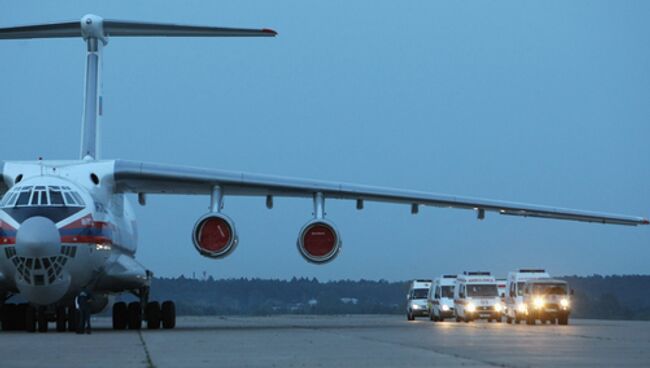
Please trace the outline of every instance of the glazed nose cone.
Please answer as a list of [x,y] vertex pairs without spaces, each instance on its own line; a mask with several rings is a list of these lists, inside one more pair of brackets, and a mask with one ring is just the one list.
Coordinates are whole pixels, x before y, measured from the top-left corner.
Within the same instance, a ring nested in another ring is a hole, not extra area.
[[22,223],[16,234],[16,251],[19,256],[26,257],[39,257],[50,256],[58,254],[60,250],[60,234],[53,221],[45,217],[37,216],[29,218]]

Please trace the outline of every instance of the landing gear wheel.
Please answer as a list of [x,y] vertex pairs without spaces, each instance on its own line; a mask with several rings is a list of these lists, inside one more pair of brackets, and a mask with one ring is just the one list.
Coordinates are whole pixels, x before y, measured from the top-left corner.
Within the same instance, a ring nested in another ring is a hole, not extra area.
[[166,301],[162,303],[161,309],[162,325],[164,329],[171,329],[175,327],[176,321],[176,314],[175,305],[173,301]]
[[159,302],[148,302],[146,308],[146,312],[145,312],[147,323],[147,329],[159,329],[161,322],[161,310]]
[[141,329],[142,323],[142,310],[140,302],[132,302],[128,304],[128,328],[132,330],[137,330]]
[[25,330],[28,332],[35,332],[36,330],[37,319],[36,318],[36,310],[37,309],[30,305],[26,308],[25,315]]
[[28,305],[27,303],[16,304],[14,327],[15,330],[24,331],[26,328],[26,313]]
[[14,317],[15,304],[9,303],[2,305],[2,319],[1,317],[2,329],[4,331],[8,331],[12,330],[13,325]]
[[38,310],[37,316],[38,326],[38,331],[42,333],[46,333],[48,330],[48,321],[45,308],[41,307]]
[[118,302],[113,305],[112,314],[112,321],[113,329],[118,330],[123,330],[127,328],[128,318],[128,313],[127,306],[125,302]]
[[68,306],[67,309],[67,317],[68,331],[72,332],[76,332],[78,323],[79,323],[79,317],[76,308],[73,306]]
[[65,332],[66,330],[66,323],[67,317],[66,310],[64,306],[58,306],[56,309],[56,331],[59,332]]

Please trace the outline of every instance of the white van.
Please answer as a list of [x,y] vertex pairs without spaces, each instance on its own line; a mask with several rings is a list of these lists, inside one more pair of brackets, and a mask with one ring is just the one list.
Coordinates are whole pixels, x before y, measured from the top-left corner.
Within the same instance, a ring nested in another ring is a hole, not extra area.
[[407,320],[412,321],[418,316],[428,316],[427,301],[432,282],[433,281],[429,279],[412,280],[407,296]]
[[550,275],[543,269],[521,269],[517,271],[509,272],[507,277],[506,314],[506,319],[508,323],[520,323],[521,321],[526,319],[526,306],[524,303],[524,288],[526,281],[544,279],[550,279]]
[[571,296],[573,292],[566,281],[547,278],[531,280],[525,282],[523,290],[523,301],[526,311],[526,323],[533,326],[538,319],[542,324],[549,322],[552,324],[567,325],[571,308]]
[[456,275],[442,275],[442,276],[435,278],[430,291],[428,300],[429,316],[432,321],[444,321],[445,318],[450,318],[454,317],[454,291]]
[[502,315],[504,307],[499,296],[496,279],[488,272],[465,272],[461,275],[457,275],[454,292],[454,304],[457,322],[463,321],[468,322],[477,319],[486,319],[490,322],[494,321],[501,322]]

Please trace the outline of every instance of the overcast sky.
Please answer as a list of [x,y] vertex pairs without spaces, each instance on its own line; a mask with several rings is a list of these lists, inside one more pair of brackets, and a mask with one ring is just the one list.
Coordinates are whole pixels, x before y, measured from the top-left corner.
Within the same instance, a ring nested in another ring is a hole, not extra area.
[[[192,39],[112,38],[104,51],[104,118],[102,124],[102,157],[148,161],[367,184],[643,216],[650,215],[650,1],[298,1],[235,1],[113,1],[108,4],[92,1],[3,1],[0,5],[0,26],[75,20],[90,12],[106,18],[222,26],[272,28],[280,32],[276,39]],[[554,274],[611,274],[650,273],[650,227],[631,227],[508,217],[489,213],[485,221],[477,221],[472,211],[424,208],[414,217],[407,206],[367,203],[363,211],[356,211],[354,202],[327,201],[327,217],[339,226],[344,244],[339,258],[321,267],[304,262],[296,248],[297,231],[312,215],[311,201],[276,198],[274,210],[266,210],[263,198],[226,198],[225,212],[236,221],[241,244],[230,257],[214,261],[199,256],[189,238],[194,221],[207,210],[208,197],[151,196],[146,207],[136,207],[140,229],[139,261],[162,277],[205,272],[216,277],[290,278],[295,275],[326,279],[361,278],[397,280],[479,269],[502,274],[522,266],[544,267]],[[80,39],[4,41],[0,42],[0,160],[77,159],[79,150],[85,46]]]

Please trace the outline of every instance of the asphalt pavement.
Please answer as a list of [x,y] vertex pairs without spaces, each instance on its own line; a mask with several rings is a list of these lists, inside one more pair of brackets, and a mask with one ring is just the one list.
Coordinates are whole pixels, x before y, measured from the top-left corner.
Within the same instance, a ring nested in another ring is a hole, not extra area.
[[434,323],[424,318],[408,323],[403,316],[291,316],[265,317],[179,317],[176,330],[113,331],[107,318],[94,318],[95,329],[92,335],[50,332],[46,333],[0,332],[0,366],[5,367],[305,367],[454,367],[458,366],[495,367],[650,367],[650,322],[625,321],[571,320],[569,326],[541,325],[533,326],[482,322],[462,323],[452,322]]

